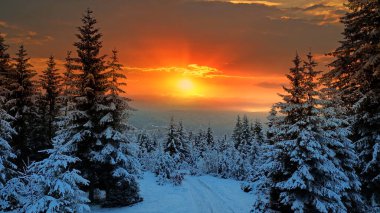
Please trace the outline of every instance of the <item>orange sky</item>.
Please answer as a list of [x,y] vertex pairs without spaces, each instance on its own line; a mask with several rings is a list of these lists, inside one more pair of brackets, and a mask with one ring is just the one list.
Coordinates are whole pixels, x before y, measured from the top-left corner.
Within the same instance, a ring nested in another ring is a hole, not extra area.
[[11,55],[15,52],[17,45],[24,43],[37,70],[43,69],[46,57],[53,53],[61,64],[67,50],[74,50],[72,45],[75,40],[76,27],[80,25],[80,18],[85,8],[90,7],[94,11],[103,35],[104,46],[103,53],[108,54],[113,48],[117,48],[128,77],[127,94],[134,99],[133,106],[142,109],[161,109],[259,111],[267,111],[271,104],[279,100],[277,93],[282,91],[281,85],[286,84],[285,74],[296,51],[303,54],[311,49],[321,64],[320,68],[326,70],[325,66],[329,59],[323,55],[335,48],[338,44],[342,27],[337,21],[344,12],[342,8],[342,1],[338,0],[328,2],[299,0],[248,1],[154,0],[109,0],[106,4],[104,0],[59,1],[38,0],[34,1],[17,0],[4,2],[0,10],[0,33],[6,36],[6,40],[11,46]]

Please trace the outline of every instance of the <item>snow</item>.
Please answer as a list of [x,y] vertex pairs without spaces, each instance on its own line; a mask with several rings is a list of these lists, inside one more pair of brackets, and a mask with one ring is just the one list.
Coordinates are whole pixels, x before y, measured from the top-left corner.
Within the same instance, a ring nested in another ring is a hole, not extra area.
[[186,176],[181,186],[173,186],[172,184],[160,185],[156,183],[157,179],[152,172],[145,172],[143,178],[139,182],[142,196],[144,201],[133,206],[127,207],[107,209],[108,208],[92,207],[92,212],[99,213],[105,212],[110,213],[189,213],[187,212],[196,213],[221,212],[229,213],[232,212],[240,213],[249,212],[251,208],[253,198],[252,194],[246,193],[241,190],[239,181],[218,178],[210,176]]

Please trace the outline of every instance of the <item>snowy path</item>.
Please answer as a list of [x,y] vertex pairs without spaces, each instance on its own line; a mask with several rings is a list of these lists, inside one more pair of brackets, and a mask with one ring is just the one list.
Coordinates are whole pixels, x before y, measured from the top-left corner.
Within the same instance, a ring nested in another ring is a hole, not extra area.
[[104,209],[94,208],[93,211],[99,213],[103,212],[112,213],[244,213],[248,213],[252,204],[252,194],[244,193],[240,188],[239,181],[221,179],[209,176],[199,176],[201,177],[186,176],[182,185],[175,187],[169,184],[162,186],[156,184],[156,179],[152,173],[145,173],[144,179],[140,180],[141,190],[141,194],[144,198],[144,201],[131,207],[110,209]]

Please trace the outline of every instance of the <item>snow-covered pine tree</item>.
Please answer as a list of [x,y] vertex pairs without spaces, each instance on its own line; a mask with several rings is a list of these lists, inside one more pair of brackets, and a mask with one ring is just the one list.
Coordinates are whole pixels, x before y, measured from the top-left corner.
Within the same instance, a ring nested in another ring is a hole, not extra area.
[[55,144],[53,149],[47,150],[49,157],[39,162],[34,162],[27,167],[24,173],[8,181],[1,194],[7,202],[0,206],[6,209],[12,209],[18,212],[28,212],[32,213],[49,212],[80,213],[85,212],[89,212],[90,208],[87,204],[89,201],[85,192],[80,189],[79,185],[87,185],[88,181],[81,176],[78,170],[73,169],[73,165],[80,159],[70,156],[71,151],[74,145],[69,143],[63,144]]
[[145,132],[140,133],[137,138],[140,150],[141,155],[144,155],[153,151],[156,149],[156,144],[153,143],[155,142],[151,140],[148,134],[144,131]]
[[274,144],[281,138],[277,138],[278,129],[280,118],[277,114],[277,110],[275,105],[272,105],[271,109],[267,118],[268,122],[267,123],[268,128],[266,134],[266,140],[261,144],[260,149],[260,154],[254,163],[255,173],[252,181],[253,183],[251,187],[254,194],[256,194],[253,204],[253,208],[252,212],[271,212],[271,192],[274,187],[274,184],[272,180],[271,173],[277,169],[276,166],[280,164],[274,160],[276,155],[281,150],[275,150]]
[[154,168],[154,172],[158,178],[157,183],[160,185],[162,185],[169,182],[174,184],[175,185],[180,185],[182,182],[184,178],[183,174],[181,174],[178,170],[178,165],[169,152],[165,152],[160,147],[157,151],[156,160],[157,158]]
[[202,157],[204,156],[204,152],[208,151],[207,150],[208,145],[207,144],[207,136],[203,129],[199,129],[197,135],[196,133],[192,139],[193,147],[195,149],[199,156],[197,157]]
[[0,82],[3,89],[8,89],[9,83],[11,82],[6,82],[6,80],[10,80],[9,78],[12,71],[12,67],[10,55],[7,52],[9,47],[6,43],[5,45],[5,40],[3,36],[1,34],[0,36],[0,70],[1,82]]
[[68,143],[64,144],[56,144],[54,149],[48,150],[49,157],[41,161],[32,163],[27,169],[28,178],[27,179],[27,188],[30,193],[26,192],[26,201],[28,202],[23,203],[22,211],[29,212],[65,212],[69,213],[80,212],[89,212],[90,208],[87,204],[89,201],[85,192],[80,189],[80,185],[87,185],[90,183],[81,176],[79,170],[72,169],[73,165],[79,161],[79,159],[71,156],[71,144]]
[[[349,187],[342,193],[343,197],[343,201],[347,208],[354,212],[365,212],[365,207],[360,193],[361,187],[361,182],[355,170],[358,165],[358,157],[353,143],[349,138],[351,133],[350,129],[349,118],[346,114],[347,108],[341,100],[338,91],[329,85],[333,82],[328,79],[321,78],[321,83],[323,83],[324,87],[321,91],[322,105],[322,114],[325,119],[323,127],[326,136],[332,141],[336,141],[341,144],[339,147],[335,147],[334,151],[336,152],[335,165],[340,166],[348,178]],[[334,142],[331,147],[334,148]]]
[[249,121],[247,116],[245,114],[242,119],[238,115],[234,130],[233,131],[232,138],[234,142],[235,146],[236,149],[242,154],[244,159],[248,159],[247,158],[254,150],[252,149],[252,145],[253,139]]
[[9,95],[9,91],[6,86],[9,84],[7,76],[11,70],[10,58],[8,54],[6,53],[8,46],[4,44],[4,39],[0,35],[0,191],[2,190],[6,182],[14,176],[16,168],[15,164],[11,161],[17,156],[13,152],[9,142],[16,133],[15,129],[12,127],[11,123],[14,119],[5,109],[4,105]]
[[274,137],[277,131],[276,132],[276,127],[278,124],[279,116],[278,118],[276,107],[273,105],[271,108],[271,109],[268,116],[267,117],[268,122],[267,123],[268,128],[267,129],[266,134],[266,138],[269,144],[274,144],[275,140]]
[[12,138],[11,145],[17,154],[16,165],[20,168],[24,167],[26,163],[35,158],[37,154],[39,146],[37,141],[32,141],[34,119],[37,117],[34,101],[34,97],[36,93],[36,89],[35,84],[32,78],[36,75],[35,71],[31,69],[33,67],[30,63],[25,49],[22,44],[16,54],[14,69],[9,78],[11,83],[10,88],[11,91],[10,98],[7,102],[6,105],[9,110],[9,114],[14,117],[13,126],[18,134]]
[[351,117],[352,135],[351,137],[357,148],[360,161],[359,175],[362,181],[362,191],[369,204],[373,206],[380,206],[380,162],[379,158],[380,154],[380,61],[380,47],[379,49],[380,37],[379,23],[380,15],[380,2],[376,0],[350,0],[347,4],[349,11],[341,20],[345,27],[343,34],[345,38],[340,42],[341,44],[332,54],[336,59],[329,65],[333,68],[326,75],[333,83],[331,86],[339,91],[340,98],[348,108],[347,112]]
[[[276,105],[285,117],[279,125],[277,136],[280,140],[274,144],[274,148],[272,152],[272,162],[267,162],[273,170],[268,172],[268,176],[273,184],[270,193],[270,197],[271,209],[286,212],[348,212],[343,202],[341,193],[347,189],[348,185],[348,179],[345,173],[335,163],[335,150],[330,146],[339,147],[340,143],[327,138],[322,128],[324,123],[319,106],[320,102],[317,89],[318,85],[314,80],[319,71],[315,71],[316,64],[313,60],[310,53],[303,67],[301,61],[298,55],[293,59],[294,67],[290,69],[290,74],[286,75],[290,81],[290,87],[283,87],[287,94],[281,96],[284,100]],[[329,144],[325,143],[329,140]]]
[[64,116],[67,116],[68,112],[69,111],[74,109],[74,97],[79,94],[78,85],[78,78],[77,80],[78,75],[74,72],[80,69],[76,63],[75,64],[75,60],[76,59],[71,56],[71,51],[68,51],[65,60],[65,72],[63,73],[62,80],[62,90],[63,90],[59,97],[59,101],[61,106],[61,113],[60,113],[63,117],[59,120],[64,119]]
[[215,146],[214,142],[214,138],[212,128],[210,126],[207,128],[206,137],[206,141],[209,148],[211,148]]
[[[60,121],[61,127],[55,139],[72,143],[76,145],[72,151],[73,155],[81,159],[81,163],[75,165],[78,170],[82,172],[83,176],[90,181],[89,186],[83,190],[88,191],[90,200],[95,203],[94,191],[98,189],[106,191],[106,200],[102,205],[111,206],[121,206],[139,202],[141,199],[138,194],[139,189],[134,176],[139,171],[138,162],[134,156],[135,152],[131,149],[131,145],[125,133],[127,126],[128,100],[119,94],[124,91],[119,87],[124,83],[120,79],[125,77],[120,71],[121,66],[118,62],[116,52],[111,58],[110,64],[105,64],[105,56],[100,55],[102,44],[100,40],[102,36],[96,26],[97,21],[93,16],[92,11],[88,9],[82,18],[83,25],[79,28],[78,41],[73,44],[77,49],[78,57],[73,59],[69,56],[66,65],[67,77],[73,73],[74,85],[65,85],[76,89],[72,95],[74,105],[70,104],[66,111],[67,115]],[[72,72],[77,69],[77,73]]]
[[177,128],[176,132],[177,130],[178,139],[181,145],[179,150],[181,154],[180,155],[180,160],[182,161],[186,161],[189,156],[189,147],[190,141],[189,143],[188,138],[186,130],[184,129],[182,121],[181,120],[178,124]]
[[186,158],[188,151],[185,137],[183,127],[181,121],[178,126],[175,123],[173,118],[171,118],[171,119],[168,130],[167,137],[167,142],[166,142],[164,151],[168,153],[179,162],[181,162]]
[[237,148],[237,149],[241,155],[242,159],[249,163],[249,164],[253,163],[258,153],[257,154],[258,149],[258,145],[257,141],[255,141],[253,136],[254,136],[253,132],[251,130],[251,126],[247,116],[245,115],[244,115],[242,120],[240,134],[241,134],[240,138],[241,140],[240,144]]
[[174,118],[171,118],[169,125],[167,136],[167,141],[164,148],[164,151],[169,153],[170,155],[174,155],[179,152],[179,148],[181,145],[179,142],[177,132],[176,130],[177,128],[174,121]]
[[256,141],[259,145],[263,143],[265,139],[264,136],[263,129],[262,125],[260,121],[256,119],[254,123],[252,131],[253,131],[254,135],[255,143]]
[[43,90],[43,99],[47,105],[47,111],[45,115],[42,115],[44,119],[43,119],[47,126],[46,127],[47,141],[45,141],[45,147],[51,147],[51,141],[57,129],[55,123],[58,116],[59,111],[60,107],[58,100],[58,98],[61,92],[61,77],[58,71],[59,71],[56,67],[56,63],[54,57],[50,56],[47,63],[47,68],[43,72],[40,80],[41,86]]
[[126,136],[125,132],[129,127],[127,122],[130,108],[128,104],[129,99],[121,96],[125,91],[121,88],[125,83],[126,76],[122,72],[122,66],[118,61],[117,51],[113,50],[112,55],[108,63],[106,76],[109,80],[106,90],[107,94],[104,99],[102,105],[102,109],[97,111],[102,115],[97,125],[101,130],[98,134],[98,139],[102,145],[102,149],[92,151],[92,160],[99,163],[99,172],[96,173],[99,177],[99,187],[106,190],[106,200],[102,205],[106,207],[127,206],[142,201],[138,193],[139,188],[134,176],[139,175],[141,166],[137,159],[136,153],[133,152],[134,148],[129,140]]
[[243,141],[242,136],[242,122],[240,116],[241,115],[238,115],[236,121],[234,129],[232,135],[232,140],[233,138],[235,148],[238,149],[238,147],[241,147],[242,139]]

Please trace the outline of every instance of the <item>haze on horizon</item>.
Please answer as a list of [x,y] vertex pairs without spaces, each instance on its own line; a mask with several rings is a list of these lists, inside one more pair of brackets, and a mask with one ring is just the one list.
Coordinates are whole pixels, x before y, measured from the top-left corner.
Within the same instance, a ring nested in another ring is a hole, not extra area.
[[311,50],[320,64],[320,69],[327,70],[326,64],[331,60],[326,54],[337,47],[342,27],[338,21],[340,16],[344,14],[343,1],[296,0],[292,1],[278,0],[263,1],[259,0],[222,0],[218,1],[194,0],[114,0],[105,2],[104,0],[58,1],[38,0],[34,1],[17,0],[3,2],[0,11],[0,33],[5,35],[7,43],[11,46],[10,53],[14,54],[17,47],[21,44],[25,44],[35,69],[39,71],[45,68],[46,58],[53,54],[62,68],[63,60],[68,50],[73,50],[72,44],[75,40],[76,27],[80,25],[80,17],[88,6],[93,10],[103,34],[104,54],[109,54],[113,48],[118,48],[120,55],[120,60],[127,72],[128,79],[127,94],[133,99],[132,106],[142,111],[178,110],[183,111],[211,111],[266,112],[273,103],[280,100],[277,94],[282,92],[282,84],[287,82],[284,74],[288,72],[293,57],[297,50],[302,55]]

